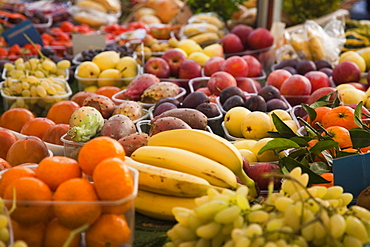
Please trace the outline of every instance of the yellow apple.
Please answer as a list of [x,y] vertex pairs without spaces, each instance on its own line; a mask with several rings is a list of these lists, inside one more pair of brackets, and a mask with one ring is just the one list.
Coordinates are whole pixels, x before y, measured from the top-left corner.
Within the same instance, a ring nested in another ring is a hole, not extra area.
[[357,89],[352,85],[347,83],[342,83],[344,84],[337,85],[336,88],[338,91],[349,88],[353,89]]
[[252,150],[252,148],[255,144],[257,141],[258,140],[248,139],[241,139],[243,140],[238,140],[234,142],[233,143],[234,146],[238,148],[236,149],[243,149]]
[[257,157],[251,150],[245,149],[239,149],[239,151],[241,154],[241,155],[245,157],[249,163],[257,162],[258,160],[257,161]]
[[238,138],[243,137],[241,130],[241,124],[245,116],[249,114],[251,112],[250,110],[246,108],[241,106],[236,106],[238,107],[234,107],[227,111],[224,117],[224,125],[226,129],[229,133],[231,135]]
[[99,66],[100,70],[110,69],[114,69],[120,59],[120,55],[118,52],[114,51],[104,51],[99,53],[93,57],[92,62],[93,62]]
[[189,55],[194,52],[198,51],[201,52],[203,50],[201,46],[196,42],[194,40],[188,39],[183,39],[179,41],[177,45],[177,48],[179,48],[183,50]]
[[249,139],[259,139],[264,138],[269,136],[268,131],[272,131],[273,129],[273,124],[270,117],[267,113],[259,111],[252,111],[252,112],[245,116],[242,121],[241,126],[241,131],[244,138]]
[[266,162],[277,161],[277,158],[274,152],[275,151],[270,150],[266,151],[261,154],[258,154],[258,152],[270,141],[274,139],[272,138],[267,137],[259,140],[258,140],[251,150],[257,157],[258,162]]
[[119,70],[121,73],[121,77],[124,78],[128,78],[135,77],[138,73],[138,66],[137,62],[133,57],[129,56],[125,56],[121,58],[120,59],[115,67],[115,69]]
[[[295,133],[297,133],[298,129],[298,127],[297,123],[293,120],[283,120],[284,123]],[[277,131],[276,126],[275,128],[275,124],[273,130],[273,131]]]
[[210,57],[202,52],[198,51],[191,53],[188,57],[188,59],[191,59],[197,62],[199,65],[204,66],[204,65],[208,60]]
[[79,82],[80,83],[84,84],[85,86],[92,85],[96,83],[96,80],[87,80],[93,78],[98,78],[99,75],[101,70],[100,69],[96,64],[90,61],[85,61],[78,65],[76,74],[79,78],[80,77],[84,79],[80,79]]
[[220,57],[224,57],[224,53],[223,48],[221,44],[216,43],[207,46],[203,48],[203,52],[210,57],[216,56]]
[[98,87],[107,86],[120,86],[121,83],[119,79],[121,78],[121,73],[119,70],[115,69],[107,69],[105,70],[104,70],[100,73],[98,79]]
[[346,51],[341,54],[339,58],[339,63],[346,61],[350,61],[356,63],[359,67],[361,72],[365,72],[366,70],[366,62],[364,58],[358,53],[354,51]]
[[275,113],[282,121],[287,120],[292,120],[292,118],[290,114],[286,111],[281,109],[275,109],[271,111],[267,114],[271,117],[272,120],[272,113]]
[[344,104],[358,104],[360,101],[365,102],[366,102],[367,98],[366,92],[362,91],[363,90],[356,89],[346,88],[348,89],[343,89],[338,91],[342,98]]
[[356,51],[357,52],[364,58],[366,65],[366,71],[370,70],[370,47],[366,47],[366,48]]

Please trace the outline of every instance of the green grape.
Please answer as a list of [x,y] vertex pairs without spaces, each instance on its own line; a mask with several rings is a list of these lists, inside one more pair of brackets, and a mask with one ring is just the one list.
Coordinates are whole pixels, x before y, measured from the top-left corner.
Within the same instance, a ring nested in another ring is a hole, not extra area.
[[284,247],[288,246],[287,241],[286,243],[285,239],[280,239],[275,242],[278,247]]
[[256,210],[258,211],[253,211],[247,215],[247,218],[250,223],[262,223],[267,221],[269,217],[269,214],[266,212],[262,210]]
[[28,61],[28,62],[30,66],[30,70],[35,70],[37,69],[37,65],[40,63],[39,59],[35,58],[30,58]]
[[226,235],[221,233],[218,234],[211,239],[211,246],[214,247],[221,247],[225,241],[227,237]]
[[189,228],[193,230],[194,231],[200,226],[206,223],[207,222],[209,221],[207,220],[205,220],[197,216],[197,214],[193,211],[189,216],[188,222],[189,226]]
[[192,241],[197,239],[197,236],[194,231],[187,227],[179,223],[173,227],[173,228],[177,236],[181,239],[186,242],[188,241]]
[[292,204],[293,204],[294,201],[291,199],[287,197],[280,197],[276,199],[275,204],[276,209],[280,211],[281,212],[285,212],[288,206]]
[[21,56],[20,58],[18,58],[14,61],[14,65],[17,66],[19,64],[24,64],[24,60]]
[[63,59],[65,60],[62,60],[57,63],[57,67],[63,70],[67,69],[71,66],[71,62],[69,60]]
[[198,217],[208,220],[209,220],[213,219],[214,215],[218,212],[228,207],[228,203],[224,201],[220,200],[212,200],[210,201],[205,203],[195,208],[194,210]]
[[[342,198],[342,206],[346,206],[352,202],[353,198],[353,194],[349,193],[343,193],[340,197],[341,200]],[[368,210],[369,214],[370,216],[370,213]],[[369,218],[370,220],[370,217]]]
[[35,70],[34,72],[33,70],[33,75],[38,78],[43,78],[47,76],[43,73],[43,72],[39,70]]
[[233,205],[220,211],[216,213],[213,220],[218,223],[224,224],[228,224],[234,222],[237,218],[240,215],[241,211],[240,207],[236,205]]
[[188,242],[184,242],[179,244],[178,247],[195,247],[196,245],[196,241],[190,241]]
[[25,91],[26,90],[30,88],[30,83],[26,81],[23,81],[22,83],[22,87]]
[[347,234],[360,240],[362,244],[363,243],[367,243],[365,242],[368,241],[369,236],[368,236],[366,228],[360,219],[350,215],[351,216],[346,217],[345,222],[346,220],[346,228],[345,230],[346,234]]
[[23,70],[15,70],[15,79],[17,79],[25,75],[25,71]]
[[281,218],[274,218],[276,219],[269,220],[266,225],[266,230],[269,231],[275,231],[280,229],[284,224],[284,220]]
[[325,200],[332,199],[337,199],[342,195],[344,191],[343,187],[339,186],[332,186],[327,189],[326,194],[321,198]]
[[275,242],[270,241],[266,243],[265,243],[264,247],[278,247],[278,246]]
[[232,223],[228,223],[230,224],[226,224],[222,226],[221,233],[224,235],[230,235],[232,230],[234,229],[234,224]]
[[7,244],[1,241],[0,242],[0,247],[7,247]]
[[15,65],[16,70],[23,70],[21,71],[26,70],[26,66],[25,63],[19,63]]
[[47,96],[47,93],[44,87],[40,85],[39,84],[36,88],[37,92],[37,95],[41,97],[43,97]]
[[251,223],[253,224],[248,225],[245,230],[246,236],[250,238],[251,238],[262,235],[263,231],[262,226],[256,223]]
[[198,240],[196,244],[196,247],[209,247],[213,246],[211,244],[211,240],[209,239],[202,238],[198,239]]
[[304,222],[306,223],[304,227],[303,227],[301,231],[301,235],[308,241],[312,241],[315,237],[315,228],[314,230],[315,225],[314,223],[310,223]]
[[212,221],[207,224],[199,226],[196,230],[196,234],[197,236],[202,238],[206,238],[210,239],[215,237],[219,233],[221,229],[221,225],[217,223]]
[[343,240],[343,246],[346,247],[362,247],[363,245],[363,243],[358,238],[348,235],[346,235]]
[[18,82],[18,83],[15,84],[15,94],[20,95],[21,94],[23,89],[22,88],[22,84]]
[[254,238],[252,241],[250,246],[252,247],[256,247],[263,246],[265,243],[265,239],[262,237],[256,237],[258,238]]
[[24,64],[25,66],[25,70],[31,70],[31,66],[29,62],[30,61],[26,61]]
[[32,97],[37,97],[37,88],[36,90],[37,86],[32,85],[30,89],[30,92]]
[[8,73],[13,70],[15,69],[15,68],[14,64],[10,63],[11,62],[6,62],[4,65],[4,69],[6,69]]
[[50,59],[46,59],[41,63],[42,69],[43,69],[47,71],[52,72],[52,73],[57,70],[56,64],[51,60]]
[[241,228],[243,226],[244,222],[244,217],[241,215],[239,215],[233,223],[234,228]]
[[8,228],[4,227],[5,228],[0,228],[0,241],[4,242],[8,242],[10,239],[10,233]]
[[192,211],[192,210],[186,208],[180,207],[174,207],[172,210],[173,214],[175,217],[176,221],[180,223],[185,226],[189,226],[189,217]]
[[287,226],[290,226],[293,230],[297,230],[300,226],[301,222],[300,223],[300,219],[294,210],[295,206],[294,204],[289,204],[287,208],[284,213],[284,218]]
[[250,209],[250,204],[248,200],[247,196],[242,195],[238,193],[235,196],[235,204],[238,205],[241,210],[245,210]]
[[361,219],[365,219],[369,221],[370,221],[370,211],[364,208],[365,207],[356,206],[358,205],[354,205],[350,207],[350,209],[353,213],[354,211],[354,216]]
[[169,229],[166,233],[169,238],[173,241],[177,239],[179,239],[179,237],[174,229],[175,228],[170,228],[172,229]]
[[30,90],[26,89],[25,88],[22,92],[22,96],[25,97],[30,97],[31,95],[31,94]]
[[343,216],[339,214],[335,214],[331,216],[329,222],[330,234],[335,238],[339,238],[345,233],[346,227],[346,222]]
[[65,69],[64,70],[62,69],[57,69],[56,76],[58,78],[59,78],[63,79],[67,77],[67,73]]
[[27,78],[27,82],[29,82],[31,84],[38,84],[39,82],[39,78],[38,78],[35,76],[27,76],[29,77],[25,77]]

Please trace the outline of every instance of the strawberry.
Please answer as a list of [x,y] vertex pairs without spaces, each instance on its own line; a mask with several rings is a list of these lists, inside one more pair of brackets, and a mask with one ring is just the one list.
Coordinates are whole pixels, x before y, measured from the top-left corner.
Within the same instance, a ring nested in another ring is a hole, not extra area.
[[76,29],[74,24],[68,21],[63,21],[60,25],[60,29],[65,32],[74,32],[75,30]]
[[21,47],[20,48],[19,44],[15,44],[11,46],[9,50],[10,53],[19,54]]

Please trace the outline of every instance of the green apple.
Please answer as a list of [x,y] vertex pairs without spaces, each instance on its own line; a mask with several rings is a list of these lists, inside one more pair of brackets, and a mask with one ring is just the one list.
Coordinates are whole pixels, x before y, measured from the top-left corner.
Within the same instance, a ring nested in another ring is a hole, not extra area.
[[103,51],[93,57],[92,62],[93,62],[98,65],[101,70],[112,69],[114,69],[120,59],[120,55],[118,52],[114,51]]
[[124,78],[128,78],[135,77],[138,73],[138,65],[136,60],[132,57],[128,56],[123,56],[125,57],[120,58],[115,68],[121,72],[121,77]]
[[251,112],[250,110],[246,108],[241,106],[236,106],[238,107],[234,107],[227,111],[224,117],[224,125],[229,134],[235,137],[243,137],[241,130],[241,125],[242,121],[246,115],[247,115]]
[[258,162],[268,162],[277,161],[277,158],[274,152],[275,151],[270,150],[266,151],[261,154],[258,154],[258,153],[261,149],[263,147],[270,141],[274,138],[267,137],[259,140],[258,140],[251,150],[257,157]]
[[188,57],[188,59],[191,59],[195,61],[202,66],[207,62],[210,57],[207,55],[200,51],[198,51],[191,53]]
[[96,64],[90,61],[84,61],[77,67],[77,71],[76,75],[81,78],[79,81],[81,83],[85,85],[92,85],[96,83],[96,80],[87,80],[93,78],[98,78],[99,75],[101,70],[100,69]]
[[244,138],[249,139],[259,139],[264,138],[270,136],[267,131],[272,131],[273,129],[273,124],[270,117],[267,113],[259,111],[252,111],[252,112],[245,116],[242,121],[241,126],[241,131]]
[[99,75],[98,83],[98,87],[107,86],[120,86],[121,82],[120,77],[121,79],[121,73],[119,70],[115,69],[105,69],[107,70],[103,70]]

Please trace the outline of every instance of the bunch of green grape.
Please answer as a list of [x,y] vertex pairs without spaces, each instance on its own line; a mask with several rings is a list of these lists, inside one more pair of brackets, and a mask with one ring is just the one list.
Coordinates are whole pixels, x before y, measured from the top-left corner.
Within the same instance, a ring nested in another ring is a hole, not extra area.
[[195,199],[196,208],[192,209],[177,207],[173,209],[177,223],[166,233],[170,240],[164,247],[204,247],[208,246],[239,247],[259,246],[268,247],[296,246],[300,247],[317,246],[326,246],[361,247],[366,243],[370,242],[370,211],[358,206],[347,206],[354,199],[352,194],[344,192],[342,186],[334,186],[329,188],[318,186],[307,188],[308,180],[308,174],[302,174],[301,168],[297,167],[290,172],[284,179],[282,183],[281,191],[274,193],[270,192],[264,201],[252,204],[247,200],[248,188],[241,185],[236,191],[226,190],[220,192],[215,189],[209,189],[207,195]]
[[38,78],[49,78],[47,77],[63,78],[63,79],[67,78],[67,69],[71,66],[71,62],[68,60],[62,60],[56,63],[48,58],[31,58],[25,61],[23,58],[19,58],[14,61],[14,63],[8,62],[3,65],[6,71],[6,76],[14,79],[18,79],[24,76],[28,76],[29,75],[34,76]]

